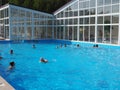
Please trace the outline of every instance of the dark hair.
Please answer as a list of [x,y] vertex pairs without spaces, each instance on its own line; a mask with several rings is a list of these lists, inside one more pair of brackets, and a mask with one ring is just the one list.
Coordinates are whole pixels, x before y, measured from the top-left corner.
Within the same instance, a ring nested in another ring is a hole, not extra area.
[[96,44],[96,47],[98,47],[98,44]]
[[10,63],[11,66],[15,66],[15,62],[13,61],[11,62]]
[[10,53],[11,54],[13,54],[13,50],[11,48]]

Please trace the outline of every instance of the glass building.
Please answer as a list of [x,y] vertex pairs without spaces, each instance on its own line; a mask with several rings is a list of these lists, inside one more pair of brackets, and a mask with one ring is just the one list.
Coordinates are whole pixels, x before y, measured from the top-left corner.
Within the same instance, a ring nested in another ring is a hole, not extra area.
[[7,4],[1,7],[0,8],[0,37],[5,38],[3,39],[16,40],[30,40],[45,39],[52,38],[53,22],[52,23],[53,19],[53,15],[51,14],[49,14],[33,10],[24,8],[9,4]]
[[30,40],[49,39],[69,40],[76,41],[85,42],[98,43],[111,44],[120,45],[120,26],[119,28],[120,20],[120,0],[73,0],[68,3],[56,11],[52,14],[49,14],[29,9],[24,8],[9,4],[0,7],[0,37],[4,37],[5,39],[14,40],[18,39],[19,40]]
[[56,11],[55,10],[54,15],[56,19],[55,21],[54,38],[57,39],[73,40],[78,41],[91,42],[98,43],[115,44],[120,45],[120,26],[119,28],[120,20],[120,4],[120,0],[72,0],[72,1],[62,7]]

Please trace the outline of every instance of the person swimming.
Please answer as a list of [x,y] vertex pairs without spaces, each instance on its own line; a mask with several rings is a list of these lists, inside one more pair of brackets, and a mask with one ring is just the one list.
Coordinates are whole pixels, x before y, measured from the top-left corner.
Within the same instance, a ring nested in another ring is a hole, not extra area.
[[34,43],[32,47],[35,48],[36,48],[35,44]]
[[40,62],[47,63],[49,61],[47,60],[43,58],[42,59],[41,57]]
[[10,67],[9,65],[9,69],[13,69],[15,66],[15,62],[13,61],[9,63]]
[[77,43],[77,47],[80,47],[79,43],[78,45]]
[[98,44],[93,45],[94,48],[98,48],[99,47]]

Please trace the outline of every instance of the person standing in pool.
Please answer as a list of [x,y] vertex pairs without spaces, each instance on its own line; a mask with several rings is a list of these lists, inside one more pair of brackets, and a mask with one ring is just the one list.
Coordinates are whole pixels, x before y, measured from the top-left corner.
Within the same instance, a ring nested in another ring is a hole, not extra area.
[[11,48],[10,53],[11,54],[13,54],[13,50]]
[[2,56],[0,52],[0,60],[4,58]]

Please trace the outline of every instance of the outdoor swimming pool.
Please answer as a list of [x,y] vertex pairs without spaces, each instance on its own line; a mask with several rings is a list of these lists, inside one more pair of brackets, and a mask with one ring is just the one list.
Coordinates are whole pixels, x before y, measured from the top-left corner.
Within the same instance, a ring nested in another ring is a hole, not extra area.
[[[79,47],[74,46],[76,45],[68,45],[67,47],[57,48],[55,47],[59,45],[60,44],[54,43],[35,43],[36,47],[36,49],[32,48],[33,43],[27,43],[17,44],[13,43],[15,44],[0,44],[0,51],[4,59],[0,61],[0,75],[5,79],[17,90],[120,90],[120,48],[116,47],[117,48],[105,48],[101,46],[102,47],[96,48],[92,48],[92,45],[82,45]],[[9,64],[10,60],[15,62],[15,67],[13,70],[7,71]],[[44,64],[39,62],[40,57],[45,57],[43,58],[48,59],[48,63]],[[9,52],[10,48],[14,50],[14,54],[10,56]]]

